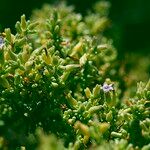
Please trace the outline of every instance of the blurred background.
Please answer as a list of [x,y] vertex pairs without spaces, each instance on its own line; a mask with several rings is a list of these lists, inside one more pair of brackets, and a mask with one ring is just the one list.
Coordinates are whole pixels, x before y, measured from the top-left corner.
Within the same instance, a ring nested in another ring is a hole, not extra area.
[[[124,63],[126,68],[127,80],[130,78],[132,82],[133,81],[140,81],[138,80],[147,81],[150,76],[150,0],[111,0],[106,0],[110,2],[111,6],[110,10],[109,17],[111,21],[111,25],[109,29],[105,32],[106,36],[114,40],[114,45],[118,51],[118,60],[123,63]],[[29,19],[33,10],[37,8],[41,8],[44,3],[50,3],[50,4],[54,3],[56,4],[63,0],[0,0],[0,33],[7,27],[11,28],[12,32],[15,32],[14,28],[16,21],[20,20],[20,16],[23,14],[26,14],[28,20]],[[68,5],[74,5],[76,12],[80,12],[84,15],[86,14],[87,10],[91,9],[92,5],[99,0],[66,0]],[[129,84],[132,84],[129,82],[128,80]],[[136,84],[136,82],[133,83]]]

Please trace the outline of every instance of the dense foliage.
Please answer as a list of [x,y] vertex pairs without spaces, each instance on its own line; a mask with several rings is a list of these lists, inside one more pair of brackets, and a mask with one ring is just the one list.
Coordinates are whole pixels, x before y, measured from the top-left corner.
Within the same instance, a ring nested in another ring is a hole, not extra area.
[[67,149],[73,150],[82,149],[112,149],[116,150],[133,149],[149,150],[150,146],[150,81],[146,84],[141,82],[138,84],[137,91],[134,97],[130,98],[125,96],[125,73],[122,66],[120,66],[117,60],[117,53],[112,44],[112,40],[108,39],[103,35],[103,31],[108,27],[110,23],[107,17],[108,13],[109,3],[105,2],[101,2],[96,4],[91,12],[86,16],[74,13],[72,7],[68,7],[64,4],[61,4],[57,7],[46,5],[40,10],[35,10],[30,20],[26,20],[25,15],[21,16],[21,21],[16,22],[16,35],[12,34],[9,28],[2,33],[0,39],[0,133],[0,148],[12,150],[17,149],[28,149],[49,150],[56,149],[60,150]]

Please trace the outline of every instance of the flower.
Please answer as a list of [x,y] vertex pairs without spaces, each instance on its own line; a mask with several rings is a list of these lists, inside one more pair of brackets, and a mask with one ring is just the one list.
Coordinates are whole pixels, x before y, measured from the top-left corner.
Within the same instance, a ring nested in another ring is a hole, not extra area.
[[0,38],[0,50],[4,45],[4,39],[1,35]]
[[104,83],[102,87],[102,90],[107,93],[107,92],[112,91],[114,90],[113,85],[114,84],[110,84]]

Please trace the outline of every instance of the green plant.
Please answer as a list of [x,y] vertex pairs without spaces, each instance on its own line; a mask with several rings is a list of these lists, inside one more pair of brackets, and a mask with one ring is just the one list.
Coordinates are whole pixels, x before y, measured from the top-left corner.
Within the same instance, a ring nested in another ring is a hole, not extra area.
[[[123,91],[120,84],[123,83],[123,78],[120,72],[120,68],[117,61],[117,53],[110,40],[103,36],[103,31],[109,24],[107,17],[107,11],[109,4],[106,2],[99,2],[89,15],[84,17],[82,15],[74,13],[72,7],[67,7],[63,4],[56,7],[46,5],[40,10],[36,10],[29,21],[25,20],[25,15],[21,16],[21,21],[16,23],[16,33],[14,36],[9,29],[5,29],[0,38],[0,124],[0,147],[4,149],[97,149],[103,148],[120,149],[149,148],[150,134],[149,132],[150,124],[149,118],[150,82],[146,86],[142,83],[139,84],[136,96],[132,99],[125,102],[121,101],[121,95]],[[58,140],[60,145],[57,144],[57,138],[62,140]],[[140,140],[135,140],[138,135]]]

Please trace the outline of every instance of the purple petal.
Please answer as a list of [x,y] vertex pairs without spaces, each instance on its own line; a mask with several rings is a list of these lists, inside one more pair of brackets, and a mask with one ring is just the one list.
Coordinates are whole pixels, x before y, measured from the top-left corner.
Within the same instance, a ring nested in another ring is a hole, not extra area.
[[108,92],[114,90],[112,86],[114,85],[110,84],[104,83],[102,88],[104,92]]

